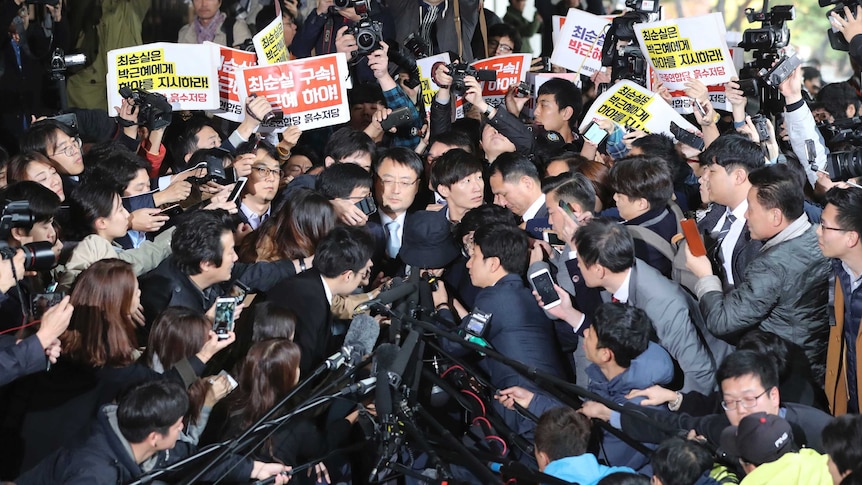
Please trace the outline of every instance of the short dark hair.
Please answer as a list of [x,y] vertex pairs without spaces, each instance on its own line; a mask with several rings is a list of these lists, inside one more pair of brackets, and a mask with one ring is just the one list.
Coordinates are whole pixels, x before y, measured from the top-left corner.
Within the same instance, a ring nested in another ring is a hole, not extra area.
[[137,175],[139,170],[145,170],[149,172],[150,166],[148,162],[115,140],[98,144],[93,147],[84,157],[85,170],[81,177],[82,182],[93,181],[107,185],[122,194],[131,182]]
[[626,368],[630,367],[632,361],[646,350],[649,344],[652,333],[652,323],[649,317],[643,310],[621,303],[607,302],[597,308],[594,315],[592,328],[596,334],[598,348],[607,348],[613,352],[615,361],[619,366]]
[[634,266],[635,260],[634,241],[626,227],[611,219],[603,217],[591,219],[587,224],[578,229],[574,236],[574,241],[579,257],[587,267],[598,263],[614,273],[620,273]]
[[663,441],[653,454],[652,458],[653,474],[661,480],[663,485],[689,485],[695,483],[700,476],[713,466],[713,455],[702,445],[695,441],[674,437]]
[[581,173],[574,173],[569,172],[553,177],[547,178],[543,180],[543,192],[547,194],[553,194],[558,200],[569,204],[576,203],[580,206],[582,210],[592,212],[595,207],[596,195],[593,183],[587,177]]
[[862,415],[856,414],[845,414],[834,419],[822,429],[823,448],[832,460],[840,474],[850,471],[852,475],[858,474],[862,468]]
[[187,164],[184,159],[186,155],[191,154],[198,150],[198,133],[206,127],[214,128],[206,117],[202,116],[193,116],[182,124],[179,135],[177,136],[174,144],[173,157],[174,162],[173,167],[176,172]]
[[448,151],[439,157],[432,168],[430,180],[432,189],[436,191],[439,186],[449,187],[461,180],[473,174],[483,172],[482,164],[475,156],[459,148],[455,148]]
[[417,179],[421,179],[424,172],[424,166],[422,161],[418,154],[414,151],[404,147],[393,147],[382,153],[373,163],[373,171],[376,175],[382,162],[382,161],[387,158],[400,165],[410,168],[415,174]]
[[4,209],[7,201],[20,201],[24,200],[29,201],[29,207],[33,217],[33,222],[48,222],[54,217],[61,204],[59,197],[53,191],[42,185],[36,182],[30,181],[20,181],[7,186],[0,193],[0,204]]
[[450,130],[431,136],[428,147],[438,142],[448,146],[460,148],[472,154],[476,152],[476,143],[466,132],[457,130]]
[[513,52],[516,53],[520,52],[522,47],[522,39],[517,29],[505,23],[500,23],[488,27],[487,32],[487,37],[489,40],[494,37],[509,37],[512,41],[514,45],[513,48]]
[[462,218],[461,222],[455,227],[456,235],[456,241],[460,243],[464,236],[484,225],[489,224],[499,224],[508,225],[514,227],[518,227],[518,217],[509,210],[500,206],[493,204],[484,204],[466,212]]
[[500,223],[483,225],[476,229],[474,236],[474,244],[481,248],[484,258],[495,257],[499,258],[501,266],[508,274],[524,275],[527,269],[529,260],[529,239],[525,232],[517,227]]
[[124,438],[130,443],[142,443],[150,433],[154,432],[165,435],[174,424],[185,415],[189,407],[189,398],[186,390],[181,384],[169,379],[157,379],[132,386],[120,396],[117,409],[117,420],[119,429]]
[[802,75],[803,81],[814,79],[821,78],[821,74],[820,70],[814,67],[810,66],[806,66],[802,68]]
[[550,461],[555,461],[563,458],[582,455],[586,453],[591,433],[591,426],[589,418],[569,407],[557,407],[545,411],[538,420],[535,431],[535,450],[545,453]]
[[850,186],[846,188],[836,187],[831,188],[825,195],[824,201],[824,205],[831,204],[835,206],[837,210],[837,216],[836,221],[840,228],[855,232],[862,237],[862,189]]
[[317,177],[315,187],[316,191],[320,193],[329,199],[344,198],[348,198],[355,188],[366,188],[371,190],[373,185],[373,177],[370,172],[355,164],[334,164],[324,169]]
[[374,239],[370,232],[363,227],[343,226],[337,226],[324,237],[316,248],[314,265],[324,277],[334,278],[346,271],[360,272],[371,258],[374,250]]
[[528,157],[517,152],[508,152],[500,155],[496,158],[492,167],[492,174],[500,174],[506,183],[517,183],[522,176],[526,176],[534,180],[537,184],[541,181],[538,168]]
[[254,316],[252,337],[251,341],[254,343],[269,339],[278,338],[290,339],[294,334],[296,325],[297,317],[296,313],[290,309],[276,304],[270,301],[265,301],[254,305]]
[[281,163],[281,160],[278,152],[275,146],[265,139],[261,138],[259,135],[251,136],[248,141],[240,144],[236,149],[235,156],[250,153],[256,153],[257,150],[264,150],[269,157]]
[[188,275],[195,275],[201,272],[200,264],[206,262],[221,267],[224,248],[221,243],[221,236],[227,232],[232,232],[235,227],[235,219],[226,211],[220,210],[201,210],[188,212],[180,216],[174,233],[171,240],[172,255],[179,270]]
[[376,149],[374,142],[368,135],[361,131],[348,127],[343,127],[332,134],[325,146],[323,158],[330,157],[337,163],[356,152],[365,152],[370,154],[373,161]]
[[597,482],[596,485],[650,485],[651,482],[650,477],[634,472],[616,472],[607,475]]
[[19,140],[19,144],[20,152],[24,152],[33,151],[41,153],[50,158],[48,152],[48,146],[56,143],[57,133],[58,130],[71,137],[79,136],[77,131],[70,126],[66,124],[53,119],[43,119],[32,124],[23,134]]
[[858,109],[860,105],[860,100],[855,89],[846,81],[831,83],[822,86],[815,99],[837,120],[848,118],[846,111],[847,105],[852,105]]
[[644,156],[655,157],[659,158],[666,162],[671,173],[673,184],[684,183],[691,172],[691,168],[676,148],[676,144],[673,138],[663,133],[652,133],[632,141],[632,147],[639,148]]
[[553,78],[542,84],[537,93],[537,98],[542,95],[548,94],[553,95],[560,111],[567,107],[572,107],[573,114],[569,121],[570,127],[574,128],[577,124],[581,114],[583,103],[581,90],[572,82],[568,80],[559,78]]
[[660,158],[643,156],[633,156],[618,160],[611,169],[609,176],[611,185],[617,193],[636,199],[642,198],[646,199],[652,209],[664,207],[673,195],[673,181],[668,164]]
[[717,369],[716,375],[719,385],[725,380],[750,375],[758,377],[765,390],[769,390],[779,384],[777,367],[775,363],[764,357],[764,355],[751,350],[736,350],[726,356]]
[[757,190],[757,199],[760,205],[767,209],[779,209],[786,218],[792,221],[800,217],[804,212],[804,190],[799,179],[792,170],[784,164],[768,165],[749,173],[749,181]]
[[716,163],[728,171],[741,167],[747,174],[765,165],[765,158],[760,147],[750,139],[740,134],[731,133],[721,135],[706,148],[698,157],[699,162],[706,167]]

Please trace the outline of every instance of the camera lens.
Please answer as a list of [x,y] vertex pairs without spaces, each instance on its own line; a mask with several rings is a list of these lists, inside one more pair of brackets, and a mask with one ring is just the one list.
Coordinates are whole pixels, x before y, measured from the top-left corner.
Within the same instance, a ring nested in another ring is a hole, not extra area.
[[356,37],[357,46],[364,51],[372,51],[375,46],[377,40],[373,33],[366,31],[360,31]]
[[827,155],[827,169],[832,181],[843,181],[857,177],[862,176],[862,149],[857,149],[852,151],[831,153]]
[[25,244],[21,248],[25,256],[24,267],[26,271],[45,271],[54,268],[57,264],[57,257],[53,250],[53,245],[49,242],[43,241]]

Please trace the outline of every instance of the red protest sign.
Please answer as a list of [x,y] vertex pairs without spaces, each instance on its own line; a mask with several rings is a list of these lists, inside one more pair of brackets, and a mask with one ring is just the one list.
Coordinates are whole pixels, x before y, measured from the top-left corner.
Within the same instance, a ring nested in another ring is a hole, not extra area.
[[274,107],[283,110],[284,120],[269,125],[278,127],[299,126],[303,129],[310,129],[343,123],[349,120],[349,110],[345,80],[348,74],[346,58],[343,54],[330,54],[264,66],[249,67],[242,69],[242,84],[244,97],[253,94],[266,97]]
[[256,65],[256,53],[222,46],[218,46],[220,50],[220,64],[218,70],[218,79],[220,102],[220,111],[216,115],[232,121],[242,121],[243,103],[240,97],[239,74],[240,69]]
[[498,56],[474,62],[472,66],[479,70],[490,70],[495,71],[497,77],[495,81],[487,81],[483,82],[483,96],[488,103],[496,107],[505,101],[503,99],[508,89],[512,86],[516,86],[521,82],[525,80],[530,64],[532,57],[530,54],[512,54],[510,55]]

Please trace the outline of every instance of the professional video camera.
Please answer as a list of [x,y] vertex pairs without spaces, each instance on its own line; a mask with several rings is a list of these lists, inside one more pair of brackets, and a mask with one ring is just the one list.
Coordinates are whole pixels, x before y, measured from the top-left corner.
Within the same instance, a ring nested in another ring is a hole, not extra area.
[[361,56],[367,55],[380,48],[380,44],[383,40],[383,29],[381,23],[370,19],[370,13],[371,7],[368,0],[334,0],[334,10],[346,9],[353,7],[361,19],[346,31],[355,36],[357,47],[352,56],[351,61],[354,62]]
[[[27,199],[20,201],[7,201],[3,210],[0,214],[0,256],[4,259],[13,259],[17,252],[17,248],[9,247],[8,239],[13,228],[20,228],[31,229],[35,221]],[[41,241],[26,244],[20,247],[25,256],[24,267],[25,271],[43,271],[51,269],[57,265],[57,257],[53,250],[53,245],[49,242]]]
[[[475,78],[479,81],[496,81],[496,71],[490,70],[477,69],[471,65],[458,62],[454,62],[445,66],[449,69],[449,74],[452,78],[452,82],[449,87],[451,92],[455,95],[463,95],[466,90],[465,79],[468,75]],[[444,63],[435,63],[432,67],[432,73],[436,72],[438,66]],[[442,84],[435,79],[435,83]]]
[[790,43],[790,33],[786,22],[795,19],[795,7],[791,5],[778,5],[769,10],[768,1],[764,1],[763,8],[760,12],[748,7],[745,12],[748,22],[761,22],[761,28],[746,29],[743,33],[743,39],[739,44],[745,51],[752,53],[752,61],[746,63],[740,72],[738,84],[746,96],[760,98],[761,111],[778,115],[783,111],[784,101],[777,88],[796,68],[801,62],[796,56],[785,57],[779,52]]
[[851,151],[833,152],[828,154],[827,157],[826,169],[832,181],[843,181],[862,176],[862,148],[857,148]]
[[220,185],[227,185],[235,181],[234,170],[225,168],[223,160],[231,154],[226,150],[218,147],[214,148],[196,151],[192,156],[189,163],[196,170],[206,170],[206,174],[193,176],[186,178],[190,183],[200,185],[213,181]]
[[152,93],[142,89],[133,89],[126,86],[119,89],[120,95],[124,98],[131,101],[134,105],[138,107],[138,123],[147,127],[150,131],[166,127],[171,124],[172,116],[172,108],[166,97],[159,93]]
[[605,38],[602,56],[602,65],[611,68],[611,84],[617,80],[624,79],[631,80],[646,87],[647,77],[647,64],[638,44],[637,44],[634,25],[637,23],[652,22],[660,19],[660,6],[658,0],[626,0],[625,5],[631,10],[613,20]]
[[[848,7],[851,12],[855,12],[856,8],[862,4],[862,0],[819,0],[819,7],[826,7],[834,5],[833,9],[829,10],[826,14],[827,19],[831,19],[831,15],[833,12],[837,14],[842,18],[846,19],[844,15],[844,8]],[[849,52],[849,40],[841,33],[829,28],[827,32],[831,47],[835,50]]]
[[858,117],[835,120],[831,123],[825,122],[818,124],[818,128],[827,145],[844,144],[845,149],[827,154],[826,170],[833,181],[843,181],[862,176],[862,148],[846,149],[846,144],[851,144],[859,147],[862,143],[862,118]]

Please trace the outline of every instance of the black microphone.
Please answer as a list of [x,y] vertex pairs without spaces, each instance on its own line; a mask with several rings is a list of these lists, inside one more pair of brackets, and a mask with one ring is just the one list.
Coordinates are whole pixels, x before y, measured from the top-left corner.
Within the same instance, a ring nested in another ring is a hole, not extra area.
[[369,354],[372,350],[379,336],[380,330],[380,325],[374,318],[366,314],[359,314],[353,318],[346,334],[344,345],[339,351],[328,358],[325,363],[327,369],[336,369],[342,366],[346,361],[353,365],[360,361],[363,356]]
[[376,351],[374,370],[374,375],[378,381],[375,390],[375,403],[376,411],[381,423],[381,436],[380,457],[370,476],[369,481],[375,477],[379,469],[387,462],[395,451],[391,451],[392,431],[396,421],[393,411],[393,401],[389,376],[401,349],[397,345],[385,343],[380,345]]
[[369,310],[378,305],[384,305],[392,303],[408,296],[416,291],[417,287],[415,283],[411,282],[404,282],[404,283],[382,292],[376,298],[360,304],[354,309],[354,314],[360,314]]
[[338,397],[356,394],[362,395],[376,387],[377,377],[369,377],[353,384],[346,386],[332,397]]

